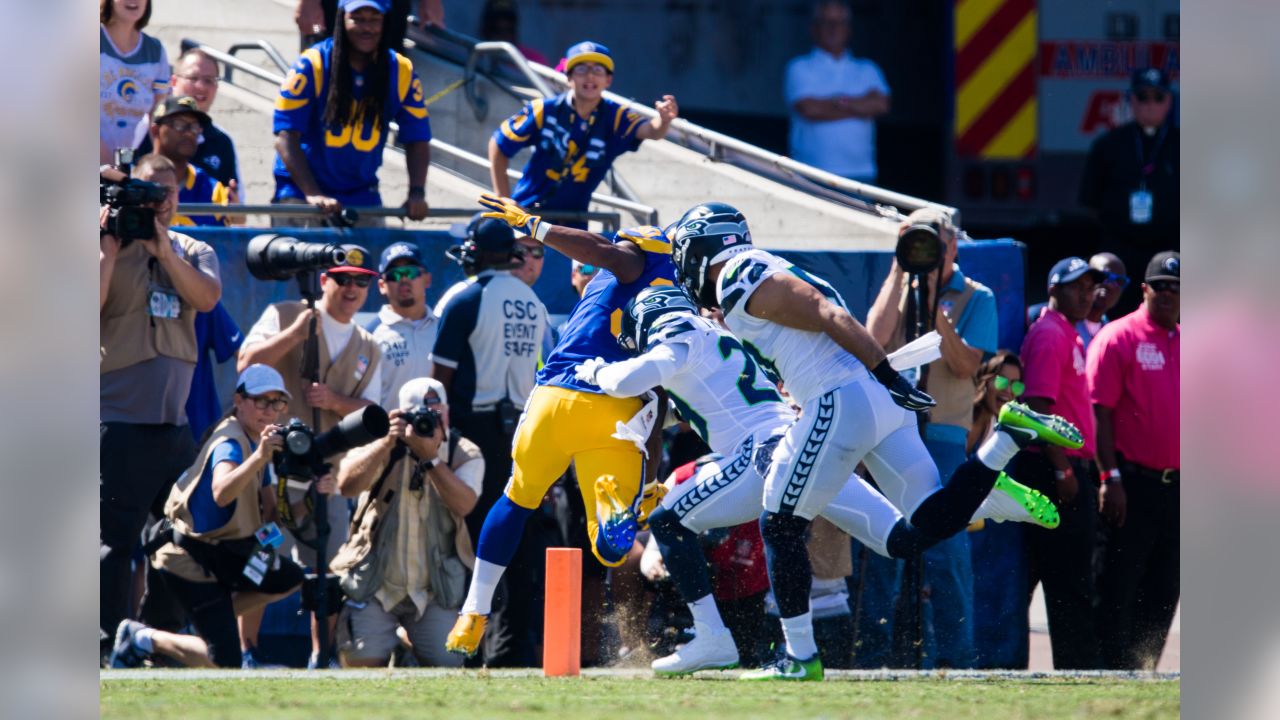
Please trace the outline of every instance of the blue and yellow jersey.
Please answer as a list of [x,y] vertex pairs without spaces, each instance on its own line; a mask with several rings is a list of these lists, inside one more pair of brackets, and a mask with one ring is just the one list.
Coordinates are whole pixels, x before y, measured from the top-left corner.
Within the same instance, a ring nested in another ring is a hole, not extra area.
[[[230,200],[227,187],[190,162],[187,166],[186,178],[179,190],[179,203],[208,203],[228,205]],[[187,216],[176,212],[171,221],[171,226],[228,226],[228,219],[226,215],[199,215]]]
[[611,241],[631,240],[646,252],[645,267],[639,279],[623,285],[608,269],[600,268],[585,289],[582,297],[574,307],[565,325],[559,341],[546,360],[536,379],[536,384],[557,386],[598,394],[603,392],[596,386],[579,380],[574,376],[576,365],[598,356],[609,362],[623,361],[631,356],[618,345],[616,335],[621,326],[622,308],[644,288],[656,285],[673,285],[674,269],[670,256],[671,246],[659,227],[648,226],[619,231]]
[[[304,51],[281,86],[274,110],[273,132],[294,131],[301,133],[301,144],[315,179],[323,191],[347,205],[381,205],[377,175],[389,129],[375,124],[371,118],[353,118],[341,127],[325,128],[322,122],[329,91],[329,77],[334,41],[330,38]],[[409,59],[388,49],[391,80],[383,111],[388,121],[393,120],[399,124],[398,139],[403,143],[430,141],[431,131],[422,85]],[[274,168],[277,184],[275,198],[302,198],[303,194],[290,180],[283,162],[278,156]],[[365,92],[363,88],[373,86],[372,77],[353,71],[353,97],[357,104]]]
[[553,98],[532,100],[518,113],[503,122],[493,136],[502,153],[509,158],[523,148],[533,146],[535,151],[523,171],[523,176],[512,192],[512,199],[522,206],[549,209],[583,211],[587,209],[592,194],[617,156],[638,148],[641,141],[636,135],[644,117],[611,100],[603,99],[589,118],[580,118],[572,106],[569,92]]

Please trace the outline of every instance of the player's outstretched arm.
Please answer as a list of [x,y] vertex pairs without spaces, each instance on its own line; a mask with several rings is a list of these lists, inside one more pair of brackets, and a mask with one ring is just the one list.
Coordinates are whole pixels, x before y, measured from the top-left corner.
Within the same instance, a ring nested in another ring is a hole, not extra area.
[[543,220],[540,216],[530,214],[510,199],[487,193],[480,195],[479,203],[489,209],[483,216],[501,220],[515,229],[528,235],[574,260],[610,270],[623,284],[635,281],[643,272],[645,265],[644,253],[636,244],[628,242],[613,243],[601,235],[587,231],[552,224]]
[[677,346],[659,345],[637,357],[614,363],[606,363],[600,358],[589,360],[577,366],[575,374],[581,380],[595,384],[612,397],[636,397],[647,391],[664,385],[676,374],[687,358],[687,347],[682,344]]

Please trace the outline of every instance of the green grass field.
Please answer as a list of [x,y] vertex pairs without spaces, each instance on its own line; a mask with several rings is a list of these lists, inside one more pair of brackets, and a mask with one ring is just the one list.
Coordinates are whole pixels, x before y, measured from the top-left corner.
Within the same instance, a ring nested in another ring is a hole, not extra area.
[[101,718],[155,718],[192,720],[206,718],[378,718],[536,718],[609,720],[628,717],[790,720],[794,718],[843,718],[899,720],[920,719],[1043,720],[1097,718],[1178,718],[1180,709],[1179,681],[1081,679],[838,681],[797,684],[760,684],[714,679],[680,680],[603,677],[556,679],[469,674],[425,677],[169,679],[120,680],[107,678],[101,681]]

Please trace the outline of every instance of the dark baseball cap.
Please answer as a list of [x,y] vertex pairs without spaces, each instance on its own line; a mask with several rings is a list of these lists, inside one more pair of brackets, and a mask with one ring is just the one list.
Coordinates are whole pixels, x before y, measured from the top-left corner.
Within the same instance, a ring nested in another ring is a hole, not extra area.
[[1167,251],[1156,254],[1147,265],[1144,280],[1148,282],[1155,280],[1167,280],[1180,281],[1180,254],[1175,251]]
[[203,128],[208,128],[211,123],[210,117],[199,109],[197,102],[192,96],[171,96],[163,100],[155,109],[152,116],[152,121],[158,123],[162,120],[182,114],[192,114],[196,116]]
[[381,255],[379,265],[379,274],[385,274],[392,262],[402,259],[411,259],[415,265],[425,267],[421,252],[417,245],[407,242],[397,242],[387,247]]
[[1170,92],[1170,82],[1168,76],[1162,69],[1151,67],[1134,71],[1131,80],[1130,92],[1136,93],[1145,88],[1154,88],[1166,92]]
[[515,233],[511,227],[503,221],[493,218],[487,218],[477,215],[473,219],[468,227],[468,239],[473,239],[478,251],[503,254],[513,252],[516,245]]
[[346,253],[346,264],[326,269],[325,274],[350,273],[376,275],[379,274],[369,267],[365,267],[365,262],[369,255],[368,251],[361,246],[353,244],[342,244],[342,248]]
[[1059,261],[1053,266],[1048,278],[1048,287],[1051,288],[1056,285],[1063,285],[1073,282],[1086,275],[1091,275],[1100,283],[1106,275],[1102,272],[1093,268],[1083,259],[1079,257],[1070,257]]

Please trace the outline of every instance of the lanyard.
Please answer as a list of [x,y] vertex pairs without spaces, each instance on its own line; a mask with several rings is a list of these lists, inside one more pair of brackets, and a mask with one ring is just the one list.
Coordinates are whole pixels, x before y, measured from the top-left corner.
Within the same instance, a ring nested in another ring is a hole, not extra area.
[[1137,154],[1144,184],[1147,177],[1154,173],[1156,161],[1158,157],[1167,132],[1168,124],[1167,122],[1161,126],[1153,145],[1151,156],[1149,162],[1146,156],[1143,145],[1143,131],[1140,125],[1135,124],[1137,132],[1136,140]]

